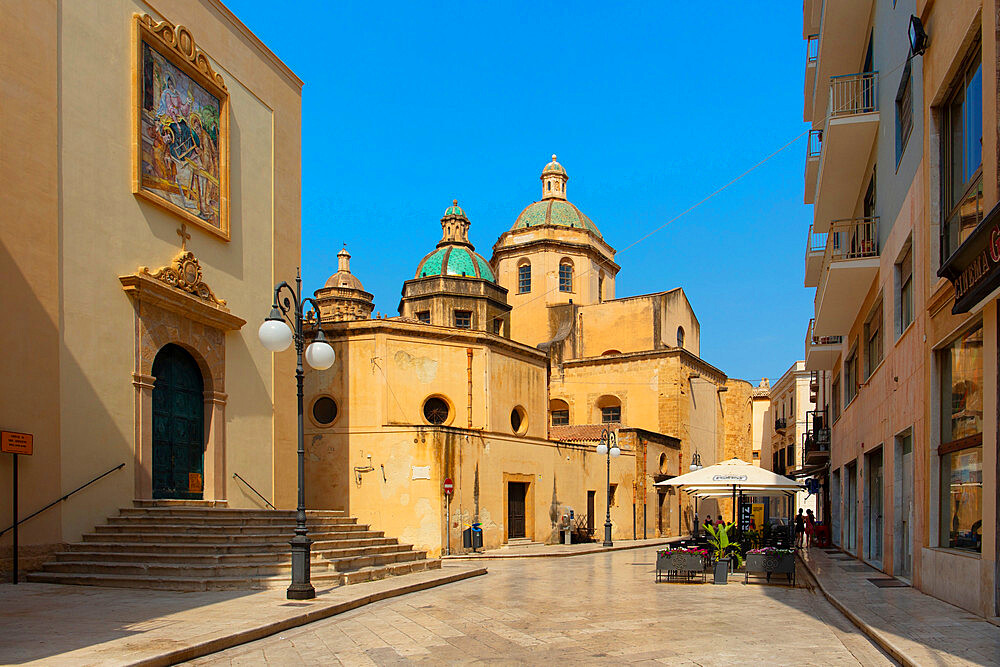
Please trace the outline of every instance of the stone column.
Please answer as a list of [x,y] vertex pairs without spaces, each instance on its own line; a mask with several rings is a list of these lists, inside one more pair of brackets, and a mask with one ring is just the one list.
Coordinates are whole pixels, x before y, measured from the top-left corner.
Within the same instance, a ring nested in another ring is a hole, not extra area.
[[225,408],[228,396],[226,393],[206,390],[204,394],[205,436],[206,448],[204,458],[204,500],[226,501],[226,491],[227,485],[225,459],[226,442],[225,417]]
[[134,464],[135,476],[134,497],[138,499],[152,499],[153,436],[153,419],[152,396],[155,380],[153,376],[133,372],[133,384],[135,388],[135,408]]

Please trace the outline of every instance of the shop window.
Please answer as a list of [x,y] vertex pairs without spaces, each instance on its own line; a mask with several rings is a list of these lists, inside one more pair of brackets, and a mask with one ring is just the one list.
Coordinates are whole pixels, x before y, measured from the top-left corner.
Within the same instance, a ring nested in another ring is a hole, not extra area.
[[328,396],[321,396],[313,402],[311,413],[314,421],[318,426],[329,426],[333,424],[338,415],[338,406],[334,399]]
[[983,422],[983,330],[981,324],[959,337],[956,341],[940,352],[941,388],[940,406],[941,424],[941,443],[938,449],[940,468],[940,494],[941,546],[977,552],[982,552],[983,452],[982,436]]
[[550,402],[550,411],[551,425],[554,426],[569,425],[569,410],[568,405],[565,401],[558,399],[552,399]]
[[420,311],[416,313],[416,319],[420,322],[426,324],[430,324],[431,319],[430,315],[430,311]]
[[895,267],[895,272],[897,279],[897,305],[896,338],[901,335],[913,321],[913,292],[912,269],[912,247],[908,246],[902,257]]
[[983,133],[981,45],[977,43],[973,54],[969,57],[955,81],[952,93],[941,110],[941,145],[942,149],[941,162],[942,211],[944,218],[941,228],[941,262],[946,261],[978,225],[983,216],[982,145]]
[[472,315],[471,311],[461,310],[454,310],[454,325],[456,328],[471,329],[472,323]]
[[559,269],[559,291],[564,292],[573,292],[573,282],[574,278],[573,273],[573,264],[571,260],[565,259],[560,262]]
[[518,293],[530,293],[531,289],[531,266],[529,262],[525,261],[518,265]]
[[865,378],[868,379],[882,361],[883,357],[883,337],[882,333],[883,313],[883,303],[881,298],[872,311],[864,325],[865,349]]

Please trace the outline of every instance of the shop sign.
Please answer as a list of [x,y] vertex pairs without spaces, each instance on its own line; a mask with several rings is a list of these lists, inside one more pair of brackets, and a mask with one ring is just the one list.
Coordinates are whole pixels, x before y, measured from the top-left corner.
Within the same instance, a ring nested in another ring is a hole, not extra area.
[[22,455],[33,455],[33,438],[32,434],[4,431],[0,435],[0,452]]
[[955,301],[952,311],[955,314],[967,313],[981,300],[1000,285],[1000,211],[1000,206],[993,209],[971,236],[964,242],[940,269],[939,275],[948,278],[952,283],[955,290]]

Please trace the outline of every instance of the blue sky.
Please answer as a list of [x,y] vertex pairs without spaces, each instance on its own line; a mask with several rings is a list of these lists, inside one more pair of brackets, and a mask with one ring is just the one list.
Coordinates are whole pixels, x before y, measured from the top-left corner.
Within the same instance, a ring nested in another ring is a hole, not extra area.
[[804,251],[812,207],[803,204],[804,137],[739,182],[635,246],[626,248],[804,132],[802,89],[805,56],[800,5],[793,3],[721,3],[708,9],[701,3],[401,3],[321,2],[281,4],[262,0],[227,0],[228,5],[303,81],[303,274],[307,290],[317,289],[336,268],[336,252],[347,242],[354,272],[375,296],[377,310],[395,316],[402,284],[440,238],[440,216],[455,197],[471,219],[470,239],[487,259],[497,236],[510,227],[523,207],[540,197],[539,172],[554,152],[569,172],[568,197],[595,221],[607,241],[619,251],[618,297],[683,287],[701,323],[701,356],[731,376],[754,380],[780,376],[803,352],[804,333],[812,308],[812,291],[802,287]]

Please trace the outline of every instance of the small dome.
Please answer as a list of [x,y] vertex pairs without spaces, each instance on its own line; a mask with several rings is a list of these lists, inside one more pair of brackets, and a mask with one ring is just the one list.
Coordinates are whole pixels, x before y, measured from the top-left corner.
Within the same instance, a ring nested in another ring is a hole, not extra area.
[[551,162],[546,165],[543,169],[542,175],[552,173],[556,173],[566,175],[566,171],[562,165],[557,161],[557,156],[553,153]]
[[445,217],[450,216],[457,216],[466,217],[466,216],[462,208],[457,205],[457,199],[453,199],[453,205],[447,208],[444,214]]
[[431,253],[423,258],[418,266],[415,278],[421,278],[441,275],[480,278],[496,283],[496,278],[486,259],[470,248],[459,245],[446,245],[436,249]]
[[337,253],[338,263],[338,271],[327,280],[324,287],[329,288],[346,288],[359,290],[363,291],[362,283],[350,272],[350,260],[351,256],[345,247]]
[[545,225],[551,225],[590,231],[598,237],[602,238],[601,233],[593,222],[572,203],[564,200],[550,199],[529,204],[518,216],[512,230]]

